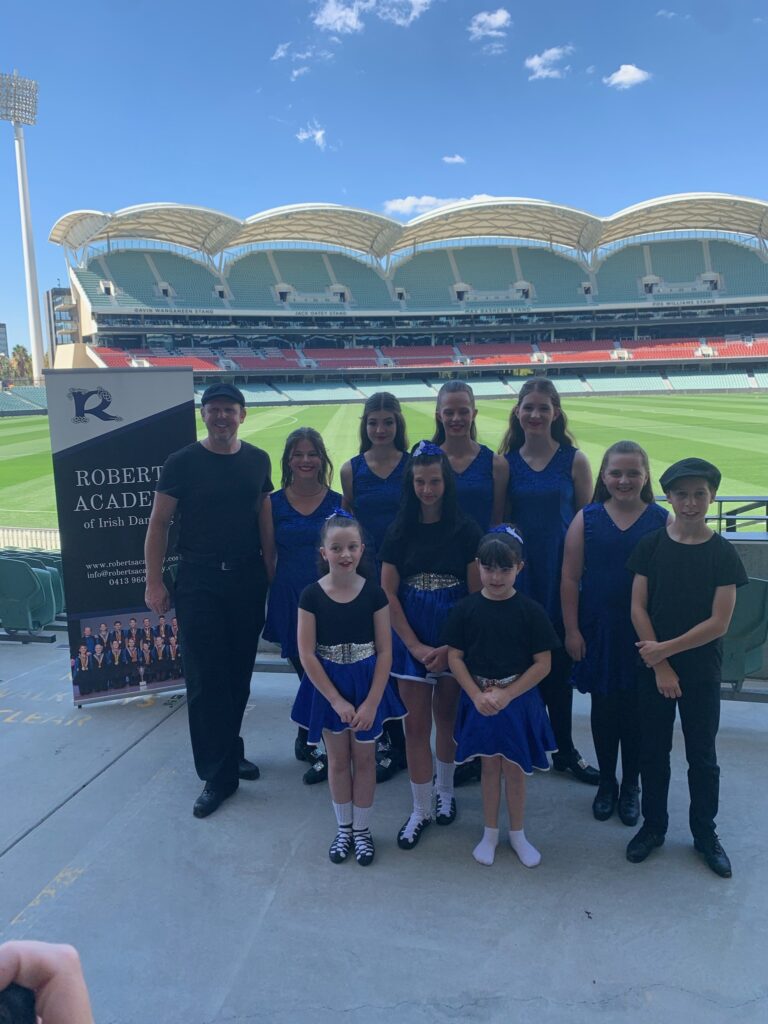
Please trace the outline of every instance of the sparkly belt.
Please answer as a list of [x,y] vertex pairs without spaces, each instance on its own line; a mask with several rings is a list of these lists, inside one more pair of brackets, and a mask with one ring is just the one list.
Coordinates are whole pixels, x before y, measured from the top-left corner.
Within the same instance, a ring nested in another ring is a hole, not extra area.
[[519,677],[517,674],[499,679],[476,676],[473,677],[479,688],[483,691],[493,688],[505,688],[513,683]]
[[365,643],[344,643],[332,645],[316,645],[316,656],[337,664],[352,664],[376,655],[376,650],[374,642]]
[[462,581],[450,574],[423,573],[419,573],[408,577],[403,581],[405,585],[418,590],[427,591],[446,589],[456,587],[462,585]]

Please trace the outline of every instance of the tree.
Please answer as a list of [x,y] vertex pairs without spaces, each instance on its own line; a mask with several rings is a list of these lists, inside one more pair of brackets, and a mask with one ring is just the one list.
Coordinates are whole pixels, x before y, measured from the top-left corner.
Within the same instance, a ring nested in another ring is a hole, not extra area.
[[31,378],[33,372],[31,356],[27,349],[23,345],[19,344],[13,348],[10,359],[13,376],[20,379]]

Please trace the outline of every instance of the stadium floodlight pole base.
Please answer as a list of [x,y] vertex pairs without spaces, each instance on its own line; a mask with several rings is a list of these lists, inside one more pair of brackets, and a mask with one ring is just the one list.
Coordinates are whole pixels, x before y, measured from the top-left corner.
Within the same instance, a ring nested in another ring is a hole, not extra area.
[[14,131],[22,238],[27,300],[27,308],[34,383],[38,384],[42,382],[43,358],[42,333],[39,296],[32,225],[23,128],[21,124],[13,122]]

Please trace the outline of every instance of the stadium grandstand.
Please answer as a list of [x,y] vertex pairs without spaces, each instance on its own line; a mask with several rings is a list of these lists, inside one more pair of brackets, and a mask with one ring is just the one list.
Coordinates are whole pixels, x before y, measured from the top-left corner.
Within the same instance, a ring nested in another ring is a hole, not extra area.
[[[768,367],[768,202],[722,194],[694,193],[653,199],[606,217],[538,200],[507,198],[457,202],[404,223],[370,211],[316,203],[274,208],[243,220],[212,210],[176,204],[149,204],[106,213],[91,210],[70,212],[55,224],[49,237],[65,249],[71,291],[58,301],[72,310],[73,340],[96,366],[191,366],[198,386],[222,376],[239,384],[254,404],[318,400],[353,401],[393,381],[402,397],[431,397],[446,377],[465,377],[485,396],[514,395],[521,377],[534,373],[550,375],[561,389],[577,395],[617,391],[731,390],[762,387]],[[17,388],[13,394],[30,405],[42,400]],[[73,365],[62,353],[60,345],[55,365]]]

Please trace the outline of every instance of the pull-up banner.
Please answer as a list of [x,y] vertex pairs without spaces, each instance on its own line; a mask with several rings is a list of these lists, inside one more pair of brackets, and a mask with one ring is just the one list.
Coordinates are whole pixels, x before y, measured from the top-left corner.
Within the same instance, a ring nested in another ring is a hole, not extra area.
[[[50,370],[45,373],[68,628],[74,703],[81,705],[143,693],[167,691],[183,686],[183,655],[173,607],[164,618],[148,612],[145,605],[144,542],[156,483],[167,455],[196,439],[193,378],[188,368]],[[169,551],[175,546],[172,526]]]

